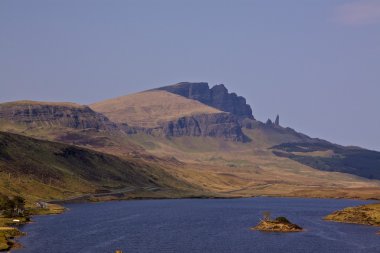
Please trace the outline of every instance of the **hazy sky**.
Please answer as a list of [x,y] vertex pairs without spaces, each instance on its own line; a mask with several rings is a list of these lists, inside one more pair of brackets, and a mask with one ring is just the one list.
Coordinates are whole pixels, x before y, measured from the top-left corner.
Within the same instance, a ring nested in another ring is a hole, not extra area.
[[0,0],[0,101],[7,101],[25,99],[55,101],[71,101],[85,104],[134,92],[183,81],[207,81],[211,85],[223,83],[232,91],[244,96],[252,107],[256,118],[263,121],[280,113],[281,123],[304,133],[346,145],[356,145],[380,150],[380,0],[240,0],[194,0],[108,1],[86,0],[38,1]]

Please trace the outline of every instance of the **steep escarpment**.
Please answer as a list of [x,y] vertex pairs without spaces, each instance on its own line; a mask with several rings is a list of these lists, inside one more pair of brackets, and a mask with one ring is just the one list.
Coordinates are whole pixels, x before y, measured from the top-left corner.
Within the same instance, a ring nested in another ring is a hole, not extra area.
[[222,84],[216,85],[210,89],[208,83],[203,82],[199,83],[182,82],[177,84],[169,86],[162,87],[155,90],[162,90],[170,92],[191,99],[199,101],[207,105],[218,109],[222,111],[228,112],[243,118],[247,117],[249,118],[253,118],[251,106],[246,103],[246,98],[239,96],[235,93],[229,93],[226,87]]
[[108,118],[99,113],[95,112],[87,106],[84,106],[73,103],[56,103],[29,101],[18,101],[14,102],[0,104],[0,120],[23,125],[30,127],[65,127],[77,129],[87,129],[106,130],[115,129],[116,125],[109,121]]
[[240,124],[236,116],[228,113],[216,113],[212,114],[201,114],[181,117],[177,119],[169,121],[159,122],[157,127],[151,128],[124,126],[123,128],[126,133],[131,134],[136,134],[141,133],[154,136],[177,137],[187,136],[194,137],[211,137],[240,142],[246,142],[250,140],[243,132]]
[[248,141],[249,139],[244,134],[238,121],[235,116],[227,113],[217,113],[215,114],[208,114],[196,115],[189,117],[182,117],[174,121],[166,122],[161,125],[163,132],[166,136],[171,136],[175,137],[182,136],[193,136],[214,137],[218,137],[223,138],[228,140],[239,141]]

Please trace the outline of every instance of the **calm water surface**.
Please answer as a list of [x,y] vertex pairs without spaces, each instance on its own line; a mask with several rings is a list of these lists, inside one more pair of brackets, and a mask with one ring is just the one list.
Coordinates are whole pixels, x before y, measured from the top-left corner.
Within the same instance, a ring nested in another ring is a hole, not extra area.
[[[146,253],[169,252],[182,253],[206,252],[215,253],[240,253],[251,252],[258,253],[267,252],[271,253],[284,252],[290,253],[297,252],[367,253],[380,252],[380,236],[375,234],[380,228],[359,225],[343,224],[323,221],[322,217],[333,211],[349,206],[364,204],[369,202],[348,200],[308,199],[274,198],[252,198],[254,199],[212,200],[150,200],[77,204],[66,205],[71,210],[61,215],[34,217],[35,222],[22,228],[28,235],[19,239],[25,248],[14,252],[19,253],[72,253],[113,253],[117,249],[122,249],[124,253],[132,253],[137,252]],[[249,230],[258,223],[263,211],[271,211],[272,216],[285,216],[306,229],[306,232],[296,233],[266,233]]]

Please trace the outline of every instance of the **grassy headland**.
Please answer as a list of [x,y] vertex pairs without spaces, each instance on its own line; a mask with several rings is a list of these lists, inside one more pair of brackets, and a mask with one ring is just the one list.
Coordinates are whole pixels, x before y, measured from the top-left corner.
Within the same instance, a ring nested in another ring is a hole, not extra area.
[[330,221],[346,223],[360,224],[367,225],[376,226],[380,226],[380,202],[375,204],[371,204],[354,207],[350,207],[340,210],[336,211],[331,214],[326,216],[324,219]]

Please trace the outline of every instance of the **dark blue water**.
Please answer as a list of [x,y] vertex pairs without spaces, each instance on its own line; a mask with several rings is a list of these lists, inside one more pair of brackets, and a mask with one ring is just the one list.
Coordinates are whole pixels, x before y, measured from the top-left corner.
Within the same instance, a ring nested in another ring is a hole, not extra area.
[[[380,252],[380,236],[376,235],[379,228],[359,225],[343,224],[323,221],[322,217],[334,211],[345,207],[363,204],[369,202],[348,200],[306,199],[274,198],[255,198],[251,199],[215,200],[152,200],[78,204],[66,205],[71,210],[61,215],[34,217],[35,223],[25,226],[23,230],[29,234],[19,240],[26,248],[15,251],[19,253],[44,253],[86,253],[114,253],[116,249],[121,249],[125,253],[132,253],[136,252],[147,253],[169,252],[182,253],[208,252],[213,253],[267,252],[271,253],[284,252],[290,253],[297,252],[303,253],[310,252],[354,253],[363,252],[367,253]],[[263,211],[271,211],[272,216],[285,216],[306,229],[306,232],[296,233],[265,233],[257,231],[251,231],[250,228],[258,223]]]

